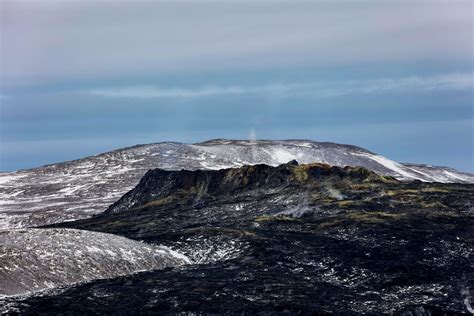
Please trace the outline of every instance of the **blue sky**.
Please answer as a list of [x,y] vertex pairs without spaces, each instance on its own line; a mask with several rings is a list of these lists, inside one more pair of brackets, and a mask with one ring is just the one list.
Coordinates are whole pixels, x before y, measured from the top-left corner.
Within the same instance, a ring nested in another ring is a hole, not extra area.
[[82,157],[125,146],[168,140],[194,142],[215,138],[247,138],[254,133],[260,139],[280,139],[299,138],[355,144],[401,162],[416,162],[450,166],[473,173],[473,5],[470,1],[239,1],[15,1],[1,1],[0,110],[0,171],[13,170]]

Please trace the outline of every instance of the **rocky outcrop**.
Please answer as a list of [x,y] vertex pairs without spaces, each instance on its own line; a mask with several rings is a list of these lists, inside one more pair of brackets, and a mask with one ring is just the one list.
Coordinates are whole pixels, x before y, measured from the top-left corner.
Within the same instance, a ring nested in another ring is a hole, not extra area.
[[166,204],[170,202],[184,204],[199,204],[206,200],[211,200],[218,196],[228,195],[262,189],[268,190],[274,188],[283,189],[291,186],[306,187],[318,185],[322,181],[350,181],[354,183],[365,181],[380,182],[398,182],[393,178],[379,175],[364,168],[347,166],[343,168],[319,163],[303,165],[299,165],[295,159],[285,164],[275,167],[264,165],[254,165],[218,170],[189,170],[173,171],[158,169],[148,171],[140,181],[137,186],[108,208],[106,212],[110,213],[133,209],[150,205]]

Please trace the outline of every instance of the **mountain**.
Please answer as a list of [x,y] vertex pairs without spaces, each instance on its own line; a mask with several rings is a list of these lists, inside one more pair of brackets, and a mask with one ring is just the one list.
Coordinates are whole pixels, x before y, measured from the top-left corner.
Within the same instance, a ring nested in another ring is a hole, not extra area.
[[160,168],[167,170],[219,169],[252,164],[264,164],[275,166],[295,159],[302,163],[318,162],[338,166],[362,166],[379,174],[391,176],[401,180],[413,180],[443,182],[474,183],[474,176],[447,168],[419,165],[401,164],[356,146],[301,140],[271,141],[243,141],[218,139],[196,144],[187,144],[168,142],[130,147],[82,159],[49,165],[38,168],[0,174],[0,228],[11,228],[32,227],[89,217],[103,211],[111,204],[136,185],[140,179],[149,169]]
[[300,165],[295,160],[275,167],[261,164],[220,170],[172,170],[156,169],[148,171],[135,187],[105,211],[90,218],[51,225],[48,229],[95,231],[142,241],[150,245],[163,245],[186,256],[192,263],[168,269],[149,271],[76,285],[57,293],[49,293],[21,298],[4,298],[4,305],[21,314],[61,313],[84,314],[179,314],[312,315],[327,314],[350,315],[459,315],[468,313],[473,278],[472,260],[474,184],[425,183],[418,181],[405,182],[358,167],[340,167],[317,163]]
[[186,257],[163,246],[149,245],[119,236],[89,231],[69,229],[19,229],[21,230],[0,231],[0,296],[25,294],[29,294],[33,292],[96,279],[109,278],[140,271],[158,269],[180,265],[191,262]]

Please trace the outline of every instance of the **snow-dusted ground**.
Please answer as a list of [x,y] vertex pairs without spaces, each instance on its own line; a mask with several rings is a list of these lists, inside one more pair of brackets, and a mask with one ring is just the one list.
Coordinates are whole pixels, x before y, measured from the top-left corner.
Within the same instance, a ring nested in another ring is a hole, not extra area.
[[339,166],[362,166],[381,174],[390,175],[402,180],[414,180],[444,182],[463,182],[474,183],[474,176],[448,168],[417,165],[401,164],[358,147],[331,143],[323,143],[304,140],[272,141],[248,141],[213,140],[197,144],[187,144],[168,142],[130,147],[78,160],[54,164],[38,168],[0,174],[0,228],[10,228],[33,227],[59,222],[86,218],[103,211],[110,205],[135,186],[148,169],[159,168],[172,170],[187,169],[216,169],[238,167],[242,165],[262,163],[275,166],[293,159],[301,163],[321,162]]
[[109,278],[141,271],[177,266],[190,263],[189,259],[185,256],[164,246],[150,245],[115,235],[71,229],[21,229],[0,232],[0,296],[24,294],[100,278]]

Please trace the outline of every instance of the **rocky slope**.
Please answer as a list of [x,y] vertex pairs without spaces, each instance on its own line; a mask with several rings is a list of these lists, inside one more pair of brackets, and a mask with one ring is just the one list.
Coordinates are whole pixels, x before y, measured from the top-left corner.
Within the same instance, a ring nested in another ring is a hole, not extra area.
[[8,173],[0,173],[0,228],[32,227],[89,217],[102,211],[136,185],[140,179],[149,169],[158,168],[173,170],[217,169],[262,163],[274,166],[296,159],[302,163],[320,162],[338,166],[362,166],[379,174],[393,176],[402,180],[414,180],[444,182],[474,183],[474,176],[447,168],[418,165],[406,165],[398,163],[355,146],[299,140],[277,141],[246,141],[212,140],[203,143],[187,144],[168,142],[130,147],[78,160],[50,165],[38,168]]
[[182,255],[163,246],[148,245],[137,241],[114,235],[88,231],[69,229],[20,229],[22,230],[0,231],[0,296],[25,294],[66,285],[98,279],[109,278],[141,271],[159,269],[190,263],[189,259]]
[[111,233],[155,244],[163,244],[186,255],[199,264],[186,265],[181,268],[148,272],[93,282],[70,288],[59,294],[32,297],[22,300],[8,300],[4,303],[22,313],[55,313],[67,311],[74,313],[151,313],[170,314],[182,312],[215,314],[224,313],[282,313],[303,315],[332,313],[345,315],[376,314],[416,315],[468,314],[473,290],[474,185],[413,182],[401,182],[391,177],[379,175],[362,168],[328,166],[323,164],[302,165],[292,162],[276,167],[261,165],[214,171],[170,171],[159,169],[148,172],[136,187],[103,213],[88,219],[53,225],[57,227],[76,228]]

